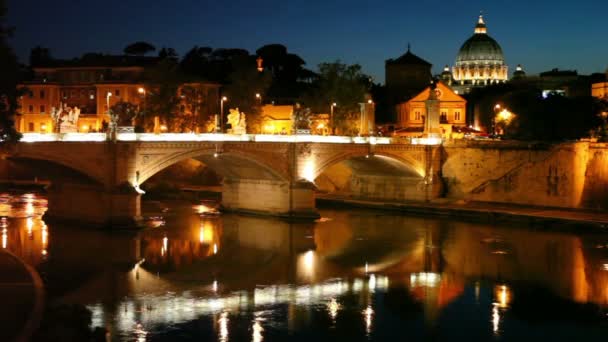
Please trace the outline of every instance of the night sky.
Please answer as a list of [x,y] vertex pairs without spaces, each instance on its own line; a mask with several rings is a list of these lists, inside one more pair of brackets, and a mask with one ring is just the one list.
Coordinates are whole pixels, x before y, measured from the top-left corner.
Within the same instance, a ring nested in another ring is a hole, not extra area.
[[271,43],[283,44],[306,60],[308,68],[315,69],[318,63],[339,59],[348,63],[358,63],[378,82],[384,82],[384,60],[394,58],[405,52],[409,41],[414,53],[434,64],[433,73],[439,73],[444,65],[453,65],[459,47],[473,32],[479,11],[483,10],[489,34],[501,44],[511,72],[521,63],[530,75],[557,67],[561,69],[576,69],[581,73],[603,72],[608,66],[608,0],[569,0],[539,1],[535,0],[435,1],[288,0],[229,1],[185,0],[162,1],[126,0],[89,1],[85,0],[8,0],[9,23],[16,27],[13,46],[22,61],[26,63],[31,47],[40,45],[50,48],[54,57],[71,58],[86,52],[120,53],[125,45],[138,40],[149,41],[158,47],[173,47],[182,55],[194,45],[246,49],[253,53],[260,46]]

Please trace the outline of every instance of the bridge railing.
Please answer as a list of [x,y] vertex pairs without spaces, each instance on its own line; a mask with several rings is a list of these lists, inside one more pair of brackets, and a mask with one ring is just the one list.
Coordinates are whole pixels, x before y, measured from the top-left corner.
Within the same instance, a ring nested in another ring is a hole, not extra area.
[[[314,143],[328,143],[345,144],[349,143],[362,144],[389,144],[393,141],[388,137],[361,137],[339,136],[299,135],[261,135],[245,134],[241,135],[206,133],[201,134],[189,133],[164,133],[160,134],[148,133],[117,133],[117,141],[124,141],[177,142],[255,142]],[[29,143],[42,142],[97,142],[106,141],[107,137],[105,133],[24,133],[21,141]]]

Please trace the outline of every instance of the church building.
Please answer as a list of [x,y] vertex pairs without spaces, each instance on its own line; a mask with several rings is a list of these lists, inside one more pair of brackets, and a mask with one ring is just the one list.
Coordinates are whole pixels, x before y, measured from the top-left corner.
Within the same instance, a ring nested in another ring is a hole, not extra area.
[[452,72],[453,82],[451,86],[458,94],[468,93],[474,87],[482,87],[487,85],[506,82],[508,78],[508,67],[506,64],[502,49],[496,40],[495,40],[487,34],[487,28],[482,15],[480,15],[472,36],[464,42],[459,51]]
[[[461,127],[466,126],[466,100],[457,94],[448,86],[441,81],[436,83],[435,93],[436,98],[439,102],[439,123],[443,130],[444,134],[449,134],[452,130],[452,126]],[[401,103],[397,106],[398,118],[397,126],[405,128],[409,131],[421,133],[427,116],[426,109],[426,101],[432,88],[428,85],[424,90],[406,102]]]

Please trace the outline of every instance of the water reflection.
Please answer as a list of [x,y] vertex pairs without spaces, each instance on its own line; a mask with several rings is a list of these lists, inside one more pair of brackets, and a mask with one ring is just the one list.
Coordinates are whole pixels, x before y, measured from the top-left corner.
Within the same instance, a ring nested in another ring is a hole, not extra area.
[[[332,218],[314,223],[288,223],[280,220],[231,215],[201,215],[189,205],[173,204],[173,210],[153,214],[165,224],[132,234],[112,234],[75,227],[48,227],[40,218],[47,203],[42,196],[31,194],[18,196],[0,195],[0,209],[8,219],[2,218],[2,246],[45,272],[50,296],[61,302],[85,304],[93,313],[93,325],[109,328],[114,336],[142,341],[159,338],[172,329],[188,329],[187,322],[210,320],[206,328],[219,340],[244,339],[262,341],[267,333],[297,334],[314,324],[319,329],[336,329],[343,332],[374,339],[389,316],[405,325],[411,315],[421,315],[421,330],[438,329],[439,322],[458,319],[453,312],[469,301],[473,306],[467,310],[481,314],[478,329],[487,329],[488,335],[503,336],[509,320],[518,318],[512,312],[521,286],[533,286],[574,303],[593,303],[602,307],[608,306],[608,247],[608,238],[597,235],[579,235],[497,227],[364,212],[327,211],[323,214]],[[401,325],[392,326],[398,334]]]

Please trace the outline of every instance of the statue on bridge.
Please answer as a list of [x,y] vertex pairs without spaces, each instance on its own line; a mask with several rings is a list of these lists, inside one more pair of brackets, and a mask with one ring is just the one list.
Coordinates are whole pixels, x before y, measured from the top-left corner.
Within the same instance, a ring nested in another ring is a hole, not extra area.
[[230,109],[227,117],[228,123],[232,127],[227,132],[230,134],[246,134],[246,115],[240,112],[238,108],[234,109]]
[[52,107],[50,114],[54,124],[55,130],[61,133],[73,133],[77,132],[77,125],[80,114],[80,110],[77,106],[73,107],[69,107],[60,102],[59,108]]
[[311,134],[311,127],[312,117],[310,108],[302,108],[298,102],[295,107],[293,112],[292,121],[294,126],[294,130],[296,134]]

